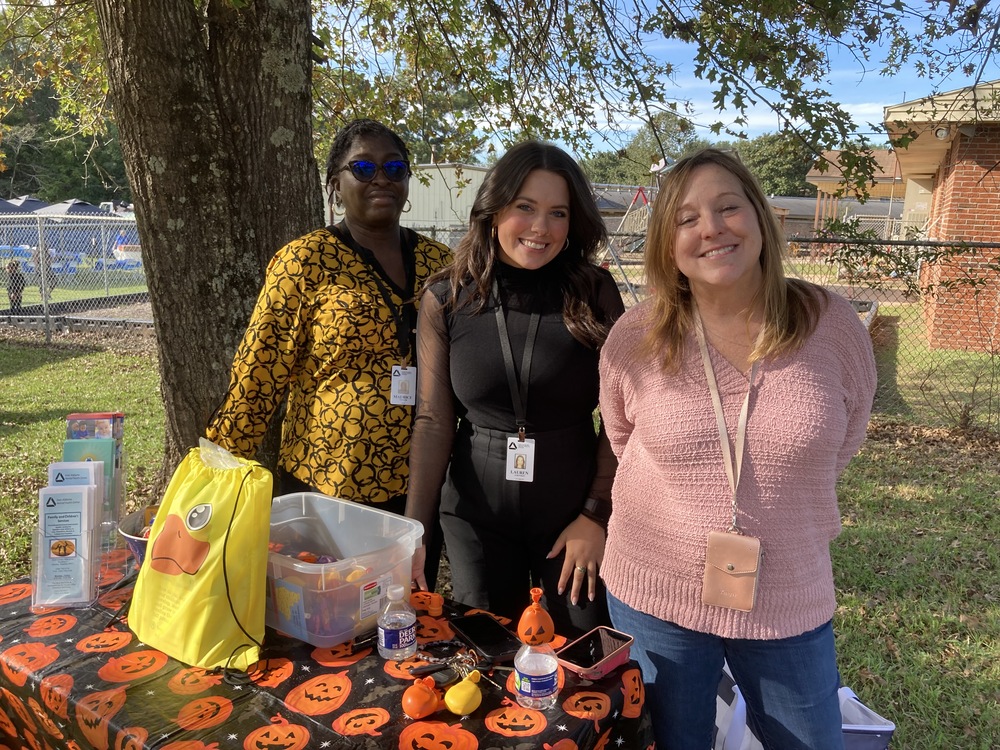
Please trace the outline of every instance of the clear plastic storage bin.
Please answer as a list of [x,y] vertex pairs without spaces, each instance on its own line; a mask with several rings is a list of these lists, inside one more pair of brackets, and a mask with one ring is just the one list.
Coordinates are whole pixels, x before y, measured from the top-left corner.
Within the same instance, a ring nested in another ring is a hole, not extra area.
[[[377,618],[385,603],[388,586],[395,583],[404,585],[409,592],[412,555],[424,529],[419,522],[371,507],[314,493],[295,493],[275,498],[272,504],[266,614],[266,625],[318,647],[333,647],[375,628]],[[310,555],[331,557],[332,562],[310,561]]]

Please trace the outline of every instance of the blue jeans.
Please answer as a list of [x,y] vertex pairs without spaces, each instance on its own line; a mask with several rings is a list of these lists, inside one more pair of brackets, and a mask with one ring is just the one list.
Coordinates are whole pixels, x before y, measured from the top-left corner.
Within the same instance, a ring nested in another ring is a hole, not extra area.
[[716,696],[725,660],[747,703],[747,723],[767,750],[843,750],[842,721],[838,693],[840,681],[836,663],[833,631],[831,622],[798,636],[773,640],[730,639],[686,629],[633,609],[608,593],[608,605],[614,627],[634,636],[631,655],[641,667],[658,750],[708,750],[712,745],[712,735],[715,724]]

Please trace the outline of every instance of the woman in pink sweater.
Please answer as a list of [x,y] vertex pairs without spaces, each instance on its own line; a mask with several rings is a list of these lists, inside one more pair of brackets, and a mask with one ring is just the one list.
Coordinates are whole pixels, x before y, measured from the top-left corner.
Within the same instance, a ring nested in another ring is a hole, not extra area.
[[863,441],[877,381],[870,339],[849,302],[816,286],[783,276],[783,232],[755,178],[735,156],[709,148],[677,163],[667,177],[652,211],[646,249],[646,269],[652,297],[624,314],[611,331],[601,355],[601,412],[619,464],[613,488],[613,508],[602,569],[614,626],[635,636],[633,654],[642,667],[659,747],[668,750],[707,750],[711,743],[717,688],[725,659],[748,704],[748,723],[767,748],[822,750],[842,748],[837,669],[831,620],[836,605],[829,546],[841,529],[835,481]]

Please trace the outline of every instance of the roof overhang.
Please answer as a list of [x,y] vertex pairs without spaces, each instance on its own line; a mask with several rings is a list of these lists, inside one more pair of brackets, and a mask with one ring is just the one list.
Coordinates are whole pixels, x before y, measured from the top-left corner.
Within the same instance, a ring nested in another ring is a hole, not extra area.
[[884,109],[884,122],[887,133],[894,144],[912,137],[908,144],[894,148],[903,175],[907,178],[929,177],[935,175],[946,156],[953,140],[960,133],[972,136],[976,122],[1000,122],[1000,81],[992,81],[890,106]]

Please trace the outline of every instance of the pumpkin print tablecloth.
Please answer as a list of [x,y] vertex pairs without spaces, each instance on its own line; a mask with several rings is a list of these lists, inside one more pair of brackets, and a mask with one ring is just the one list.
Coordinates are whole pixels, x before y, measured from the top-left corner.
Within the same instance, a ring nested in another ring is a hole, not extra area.
[[[380,659],[372,643],[319,649],[267,629],[262,659],[241,680],[184,665],[143,644],[119,620],[108,624],[131,592],[129,585],[112,588],[124,574],[127,551],[115,550],[99,602],[88,608],[31,613],[31,580],[0,585],[0,750],[63,748],[198,750],[303,750],[307,748],[397,748],[411,750],[527,749],[578,750],[585,748],[646,749],[653,745],[651,724],[644,708],[644,693],[638,668],[631,662],[596,683],[582,680],[570,672],[562,673],[558,706],[545,712],[522,708],[513,699],[512,678],[499,670],[480,683],[484,701],[470,716],[457,716],[443,709],[417,722],[405,717],[400,699],[413,680],[408,669],[418,658],[399,663]],[[452,637],[446,616],[435,618],[420,610],[418,637],[424,643]]]

